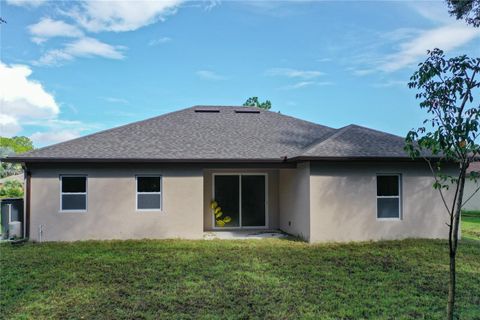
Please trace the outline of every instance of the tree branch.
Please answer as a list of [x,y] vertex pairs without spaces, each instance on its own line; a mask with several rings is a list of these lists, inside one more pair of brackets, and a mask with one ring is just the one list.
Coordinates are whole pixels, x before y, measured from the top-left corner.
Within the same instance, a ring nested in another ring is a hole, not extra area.
[[[434,170],[430,160],[425,157],[424,158],[425,160],[428,164],[436,183],[440,184],[440,183]],[[449,208],[443,193],[441,189],[442,188],[438,189],[442,200],[445,207],[449,215],[450,214],[451,216],[451,212],[449,210]]]
[[480,185],[465,201],[461,206],[462,209],[472,197],[473,199],[473,197],[480,189]]

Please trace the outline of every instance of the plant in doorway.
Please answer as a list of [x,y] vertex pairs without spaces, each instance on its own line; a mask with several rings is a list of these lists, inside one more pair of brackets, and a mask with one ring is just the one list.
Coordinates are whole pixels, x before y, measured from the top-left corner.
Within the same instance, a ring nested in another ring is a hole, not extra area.
[[216,224],[216,225],[220,227],[224,227],[227,224],[232,221],[231,217],[227,216],[226,216],[222,218],[223,213],[221,208],[215,200],[212,200],[211,205],[212,211],[215,218]]

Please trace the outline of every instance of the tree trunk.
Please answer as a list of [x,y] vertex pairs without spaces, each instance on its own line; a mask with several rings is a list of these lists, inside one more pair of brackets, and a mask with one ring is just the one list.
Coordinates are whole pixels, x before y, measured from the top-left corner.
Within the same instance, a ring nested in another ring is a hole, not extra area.
[[462,166],[462,170],[459,181],[459,190],[456,203],[456,206],[454,210],[454,214],[450,228],[453,229],[450,233],[450,244],[449,248],[450,258],[450,266],[449,289],[448,295],[447,314],[447,320],[453,320],[454,318],[455,297],[456,291],[456,257],[458,241],[458,233],[460,222],[460,218],[463,199],[464,187],[465,184],[466,166]]
[[448,292],[447,318],[449,320],[453,320],[454,318],[454,310],[455,298],[456,280],[455,257],[455,253],[450,252],[450,274]]

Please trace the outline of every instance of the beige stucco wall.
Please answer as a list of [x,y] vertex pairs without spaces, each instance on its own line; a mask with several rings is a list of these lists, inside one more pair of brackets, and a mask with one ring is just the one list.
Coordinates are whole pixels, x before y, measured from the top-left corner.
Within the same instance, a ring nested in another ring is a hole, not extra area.
[[[467,180],[465,184],[465,190],[464,194],[465,200],[473,194],[475,190],[477,190],[480,186],[480,180],[475,181],[471,180]],[[477,192],[469,201],[465,203],[464,209],[467,210],[480,210],[480,192]]]
[[[311,163],[310,192],[310,223],[310,242],[333,241],[354,241],[409,238],[446,238],[448,234],[445,223],[448,216],[437,190],[432,189],[432,178],[430,172],[424,163],[315,163]],[[402,203],[403,207],[401,220],[377,220],[376,215],[376,173],[398,173],[402,175]]]
[[214,173],[258,173],[267,174],[268,183],[267,190],[268,194],[267,201],[267,221],[268,229],[279,229],[279,218],[278,183],[278,169],[247,169],[231,168],[233,169],[225,168],[213,168],[204,170],[204,180],[205,184],[203,206],[203,221],[206,231],[212,230],[213,218],[210,204],[213,198],[213,191],[212,178]]
[[[203,171],[202,167],[184,166],[176,167],[147,165],[113,166],[86,165],[79,167],[57,165],[57,169],[29,166],[32,175],[31,182],[31,240],[39,240],[38,226],[42,224],[44,241],[65,241],[95,239],[130,239],[153,238],[177,238],[199,239],[203,237]],[[88,174],[88,205],[87,212],[60,212],[60,187],[59,174]],[[158,174],[163,176],[163,211],[136,211],[136,187],[135,176],[139,174]]]
[[[397,239],[410,237],[433,238],[445,238],[447,234],[445,224],[447,217],[437,191],[432,189],[432,179],[426,165],[419,163],[305,163],[298,164],[297,168],[266,169],[219,169],[197,165],[96,165],[90,164],[71,166],[56,164],[55,167],[28,166],[32,174],[31,201],[31,240],[39,240],[38,226],[42,224],[44,241],[65,241],[95,239],[177,238],[202,239],[204,230],[210,230],[212,221],[209,205],[212,197],[212,172],[260,172],[268,174],[268,228],[278,228],[311,242]],[[403,215],[401,221],[381,221],[376,219],[376,173],[402,173]],[[60,212],[60,187],[59,178],[60,174],[88,174],[88,209],[86,213]],[[139,174],[160,174],[163,178],[163,211],[135,211],[135,176]]]
[[308,241],[311,237],[309,228],[310,220],[309,208],[310,200],[310,167],[308,162],[304,163],[299,163],[296,169],[280,169],[279,176],[279,185],[280,229],[288,233],[299,237]]

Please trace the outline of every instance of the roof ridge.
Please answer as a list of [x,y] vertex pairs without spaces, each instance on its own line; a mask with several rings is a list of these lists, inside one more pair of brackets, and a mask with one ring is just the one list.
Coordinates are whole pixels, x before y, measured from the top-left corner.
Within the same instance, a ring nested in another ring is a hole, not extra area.
[[368,127],[355,124],[351,124],[350,126],[352,127],[356,127],[369,130],[372,131],[383,134],[385,134],[399,138],[404,139],[404,137],[390,133],[390,132],[379,130]]
[[106,129],[75,138],[53,144],[36,149],[31,150],[27,152],[22,153],[11,156],[12,159],[20,155],[26,155],[54,147],[65,144],[82,139],[90,137],[114,130],[129,126],[131,126],[159,118],[176,113],[190,109],[194,109],[194,106],[174,111],[159,115],[149,118],[129,123],[115,127]]
[[[270,113],[291,119],[297,121],[313,125],[318,127],[331,129],[336,130],[338,130],[337,129],[314,122],[299,118],[289,115],[281,113],[279,109],[279,111],[274,111],[257,107],[256,106],[230,105],[195,105],[188,109],[201,108],[207,107],[214,108],[247,108],[260,109],[258,110],[264,113]],[[186,109],[182,109],[181,111],[188,110]]]
[[[353,124],[349,125],[345,126],[338,129],[333,133],[329,136],[325,138],[323,137],[319,139],[318,139],[308,146],[303,149],[301,153],[296,156],[301,156],[305,154],[309,151],[333,138],[335,138],[343,134],[351,128],[357,126]],[[322,141],[317,141],[320,140]]]

